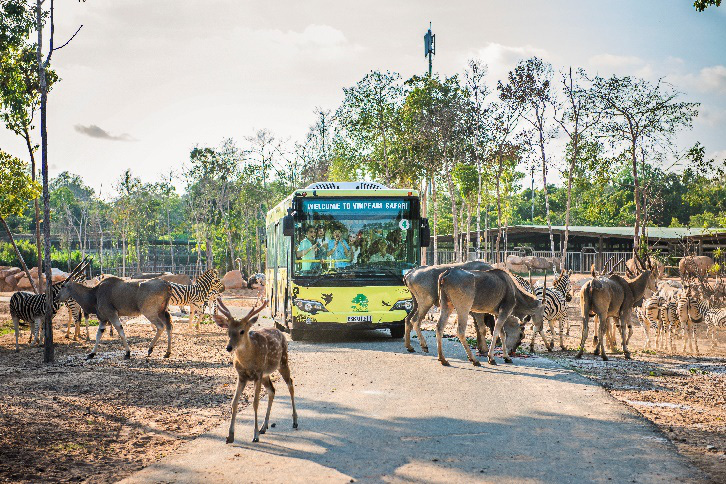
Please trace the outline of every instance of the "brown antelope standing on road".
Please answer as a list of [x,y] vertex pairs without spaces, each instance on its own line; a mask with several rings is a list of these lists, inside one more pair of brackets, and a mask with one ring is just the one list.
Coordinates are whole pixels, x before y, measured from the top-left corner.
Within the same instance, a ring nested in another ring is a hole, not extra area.
[[[294,389],[289,367],[286,337],[278,330],[270,327],[250,332],[251,327],[258,319],[256,315],[268,304],[266,300],[258,308],[256,304],[242,319],[234,319],[229,311],[219,298],[217,307],[223,315],[214,314],[215,322],[221,327],[227,329],[229,339],[226,349],[233,354],[233,363],[238,374],[237,387],[232,402],[232,415],[226,443],[232,443],[234,439],[234,427],[239,399],[249,379],[254,382],[254,429],[253,442],[259,442],[259,434],[264,434],[268,428],[271,407],[276,393],[270,377],[273,372],[278,371],[287,385],[290,393],[292,404],[293,428],[298,427],[294,398]],[[258,407],[261,387],[263,383],[268,393],[268,403],[266,415],[262,427],[258,429]]]

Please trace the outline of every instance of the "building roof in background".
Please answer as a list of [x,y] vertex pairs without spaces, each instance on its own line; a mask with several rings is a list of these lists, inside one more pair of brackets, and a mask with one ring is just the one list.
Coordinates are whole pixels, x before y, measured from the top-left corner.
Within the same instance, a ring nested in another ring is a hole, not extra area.
[[[668,227],[648,227],[647,232],[650,239],[679,240],[684,237],[689,238],[702,238],[718,236],[726,236],[726,228],[692,228],[684,227],[680,228]],[[633,238],[633,227],[611,227],[589,226],[570,226],[570,235],[575,236],[579,235],[596,237],[603,236],[622,238]],[[532,232],[547,233],[549,228],[545,225],[513,225],[508,227],[509,234]],[[552,226],[553,233],[564,233],[566,227],[562,226]],[[496,232],[497,228],[489,228],[490,231]]]

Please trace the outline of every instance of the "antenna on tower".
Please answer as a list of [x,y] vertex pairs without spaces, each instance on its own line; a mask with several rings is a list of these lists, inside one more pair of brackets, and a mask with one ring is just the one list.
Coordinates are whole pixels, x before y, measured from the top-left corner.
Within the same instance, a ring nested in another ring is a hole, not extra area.
[[427,32],[424,37],[425,49],[425,57],[428,57],[429,65],[429,78],[432,74],[432,58],[435,53],[435,36],[431,30],[431,21],[430,26]]

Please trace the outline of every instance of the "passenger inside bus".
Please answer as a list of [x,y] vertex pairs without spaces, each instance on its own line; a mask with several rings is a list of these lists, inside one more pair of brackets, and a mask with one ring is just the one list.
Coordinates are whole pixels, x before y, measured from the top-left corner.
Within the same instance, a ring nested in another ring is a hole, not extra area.
[[346,267],[350,264],[352,253],[349,245],[346,241],[342,239],[342,234],[340,229],[335,229],[333,232],[333,238],[327,242],[327,257],[329,261],[329,268],[341,268]]
[[303,261],[301,267],[301,271],[307,271],[320,270],[321,265],[320,262],[311,262],[320,260],[316,256],[320,246],[316,237],[316,228],[313,226],[308,226],[306,230],[306,238],[301,241],[296,252],[296,258]]
[[373,247],[375,251],[371,256],[369,260],[370,263],[389,262],[394,262],[395,260],[393,255],[388,252],[388,242],[384,239],[378,239]]

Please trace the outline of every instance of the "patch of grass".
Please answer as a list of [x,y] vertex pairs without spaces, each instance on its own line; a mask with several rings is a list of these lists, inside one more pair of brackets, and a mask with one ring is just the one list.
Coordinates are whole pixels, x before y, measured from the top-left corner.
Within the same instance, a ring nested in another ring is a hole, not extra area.
[[13,333],[14,331],[12,321],[6,321],[2,323],[0,323],[0,336]]
[[655,355],[657,354],[655,350],[645,349],[644,349],[640,351],[642,354]]
[[99,324],[99,320],[97,319],[90,319],[89,317],[89,326],[98,326]]
[[705,375],[709,373],[707,370],[704,370],[696,368],[689,368],[689,372],[693,375],[695,375],[700,374]]
[[51,450],[58,452],[69,452],[82,450],[86,447],[82,444],[71,442],[62,442],[51,446]]

